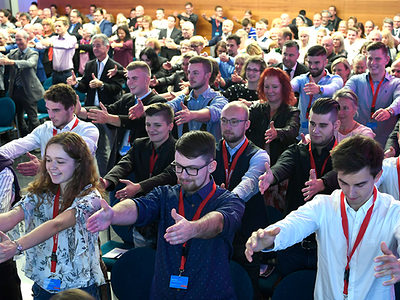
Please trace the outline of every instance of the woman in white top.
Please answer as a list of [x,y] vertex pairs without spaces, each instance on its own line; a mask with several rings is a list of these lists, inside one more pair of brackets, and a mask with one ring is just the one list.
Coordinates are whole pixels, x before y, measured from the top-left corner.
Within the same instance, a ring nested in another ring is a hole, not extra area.
[[4,233],[0,232],[0,262],[22,253],[26,254],[25,275],[35,282],[32,288],[34,300],[48,299],[54,294],[67,289],[78,288],[86,291],[92,295],[95,299],[99,299],[98,286],[104,283],[104,277],[100,267],[100,258],[98,240],[98,235],[89,232],[86,228],[86,219],[100,208],[100,194],[97,188],[99,179],[92,156],[85,142],[78,134],[71,132],[65,132],[52,137],[46,146],[44,159],[42,162],[40,172],[33,182],[28,185],[28,194],[8,212],[0,215],[0,231],[9,231],[23,219],[25,223],[25,235],[12,242]]
[[352,90],[343,88],[336,92],[333,96],[334,100],[338,101],[340,108],[338,115],[338,118],[341,122],[339,130],[335,136],[338,142],[339,142],[347,137],[353,136],[358,134],[373,138],[375,137],[375,133],[369,128],[355,121],[354,117],[357,112],[358,104],[358,97]]

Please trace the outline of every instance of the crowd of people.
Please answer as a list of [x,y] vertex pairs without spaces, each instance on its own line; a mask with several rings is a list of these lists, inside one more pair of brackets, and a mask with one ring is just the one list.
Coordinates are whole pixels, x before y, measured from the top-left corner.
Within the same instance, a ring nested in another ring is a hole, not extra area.
[[[393,285],[400,280],[399,244],[400,120],[400,14],[385,18],[382,23],[358,22],[354,16],[344,20],[338,18],[335,5],[315,14],[311,21],[303,9],[293,19],[285,13],[270,22],[266,19],[254,20],[250,10],[246,10],[242,19],[227,20],[222,6],[216,6],[213,16],[201,15],[210,25],[211,35],[207,38],[196,34],[198,17],[191,2],[186,3],[184,11],[166,16],[162,7],[149,14],[141,5],[132,9],[129,16],[108,14],[106,9],[91,4],[87,16],[67,4],[64,15],[58,14],[56,5],[42,9],[33,1],[28,12],[12,13],[5,9],[0,10],[0,97],[8,96],[15,102],[18,137],[0,147],[0,279],[0,288],[9,299],[22,299],[13,256],[22,254],[26,256],[25,274],[34,281],[34,299],[49,299],[59,292],[80,289],[100,300],[99,287],[105,283],[106,276],[99,249],[98,232],[112,225],[125,244],[131,247],[152,247],[156,249],[155,270],[150,299],[236,299],[229,267],[231,259],[242,265],[251,280],[254,299],[264,299],[258,281],[262,268],[265,277],[272,271],[281,279],[299,270],[315,270],[317,274],[314,294],[316,299],[394,299]],[[36,176],[21,195],[12,160],[26,153],[30,159],[15,168],[24,176]],[[40,124],[37,114],[37,104],[43,99],[50,120]],[[25,227],[21,233],[16,226],[22,220]],[[40,148],[39,158],[29,152]],[[282,220],[274,224],[272,213]],[[103,200],[108,191],[110,202]]]

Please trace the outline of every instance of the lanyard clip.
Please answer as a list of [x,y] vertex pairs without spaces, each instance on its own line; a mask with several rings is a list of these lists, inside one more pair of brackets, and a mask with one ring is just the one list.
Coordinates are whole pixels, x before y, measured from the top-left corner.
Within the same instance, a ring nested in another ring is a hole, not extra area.
[[350,268],[346,268],[344,274],[344,280],[345,282],[349,282],[349,280]]
[[57,262],[57,255],[54,251],[51,255],[51,261],[53,262]]

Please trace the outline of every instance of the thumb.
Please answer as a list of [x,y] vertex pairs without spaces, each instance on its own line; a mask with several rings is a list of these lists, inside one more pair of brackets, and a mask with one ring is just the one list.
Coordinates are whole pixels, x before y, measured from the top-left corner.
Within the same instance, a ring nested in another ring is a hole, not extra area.
[[270,231],[270,235],[273,236],[275,236],[279,234],[281,230],[278,226],[277,228],[274,228],[274,229]]
[[74,70],[72,70],[72,77],[75,81],[76,77]]
[[99,104],[102,111],[108,112],[107,111],[107,109],[102,103],[101,101]]
[[391,255],[393,254],[391,250],[388,247],[385,242],[381,242],[381,250],[383,254],[387,255]]
[[309,76],[309,80],[310,84],[312,82],[314,82],[314,80],[311,74]]
[[4,232],[0,231],[0,241],[2,242],[7,240],[11,240],[10,239]]
[[221,183],[220,187],[223,189],[227,188],[225,187],[225,183]]
[[114,70],[117,71],[117,65],[114,65]]
[[95,73],[92,73],[92,77],[93,79],[97,79],[95,75],[93,74]]
[[36,156],[28,152],[26,154],[31,161],[37,158]]
[[137,104],[139,107],[143,107],[143,105],[142,100],[138,99],[137,100]]
[[130,184],[132,182],[129,180],[123,179],[119,179],[120,182],[126,185]]
[[309,179],[312,180],[316,180],[317,178],[315,169],[310,169],[310,174],[309,172],[310,176]]
[[270,124],[270,129],[271,129],[275,130],[274,123],[274,121],[271,121]]
[[111,209],[111,208],[105,199],[101,199],[100,203],[102,208],[106,211],[110,209]]
[[171,215],[173,219],[177,222],[179,222],[182,218],[183,220],[183,216],[182,216],[177,213],[175,208],[174,207],[171,211]]
[[154,74],[153,76],[153,80],[157,80],[156,76]]
[[301,141],[304,145],[305,144],[307,143],[304,133],[299,134],[301,135]]
[[181,102],[181,104],[182,110],[187,109],[187,106],[183,104],[185,103]]
[[267,173],[270,169],[270,166],[268,162],[265,163],[265,169]]

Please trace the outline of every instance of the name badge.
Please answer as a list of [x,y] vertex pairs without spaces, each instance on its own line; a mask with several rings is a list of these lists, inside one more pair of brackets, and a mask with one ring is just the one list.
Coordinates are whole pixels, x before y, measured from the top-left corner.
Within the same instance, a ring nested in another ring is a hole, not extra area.
[[45,289],[49,291],[52,291],[59,292],[60,290],[61,281],[59,279],[51,278],[47,278],[44,282]]
[[377,122],[367,122],[366,126],[373,130],[377,129]]
[[310,122],[306,121],[303,121],[305,122],[301,122],[301,128],[308,129],[308,123]]
[[130,146],[129,145],[125,145],[121,148],[120,153],[121,157],[122,156],[126,155],[129,150],[130,150]]
[[187,289],[188,283],[188,277],[186,276],[181,276],[171,275],[170,282],[170,283],[169,287],[172,288],[183,289]]

